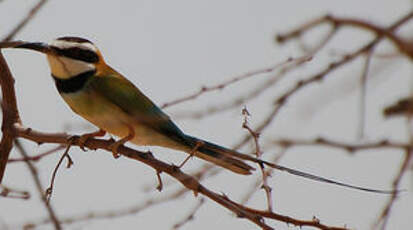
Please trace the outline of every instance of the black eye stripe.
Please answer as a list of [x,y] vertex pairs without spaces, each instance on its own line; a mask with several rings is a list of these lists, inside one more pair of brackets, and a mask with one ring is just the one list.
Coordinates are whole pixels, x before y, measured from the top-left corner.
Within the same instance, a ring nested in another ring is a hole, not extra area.
[[63,56],[71,58],[77,60],[79,60],[90,63],[95,63],[99,61],[99,59],[98,55],[94,52],[90,50],[80,49],[82,48],[74,47],[70,48],[62,49],[56,47],[52,47],[58,54]]

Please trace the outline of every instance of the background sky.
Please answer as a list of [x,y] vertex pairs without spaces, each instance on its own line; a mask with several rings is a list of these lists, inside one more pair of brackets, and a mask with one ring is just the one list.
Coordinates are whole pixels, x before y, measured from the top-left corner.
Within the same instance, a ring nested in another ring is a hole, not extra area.
[[[302,54],[295,43],[279,45],[274,42],[275,34],[292,28],[327,13],[370,20],[378,24],[388,25],[412,9],[411,1],[363,0],[333,1],[323,0],[303,1],[298,0],[282,1],[219,0],[199,1],[182,0],[168,1],[164,0],[108,1],[54,0],[47,3],[25,29],[15,38],[30,41],[48,41],[61,36],[80,36],[90,39],[99,47],[108,63],[127,77],[158,104],[195,92],[203,85],[212,85],[247,72],[276,64],[292,56],[296,57]],[[155,190],[156,178],[153,169],[124,157],[114,161],[112,155],[101,151],[85,153],[73,147],[70,154],[76,164],[69,170],[62,168],[58,173],[52,203],[59,218],[100,210],[116,210],[140,204],[150,197],[156,198],[164,196],[168,191],[159,193]],[[323,136],[345,141],[356,141],[358,124],[359,80],[363,64],[360,60],[348,67],[344,68],[322,83],[302,91],[288,103],[285,109],[260,139],[264,143],[277,137],[297,137],[308,138]],[[388,196],[366,193],[314,182],[275,171],[269,183],[273,188],[275,212],[306,220],[316,216],[325,224],[351,227],[358,229],[368,229],[378,216]],[[66,130],[77,135],[94,129],[70,110],[56,92],[45,57],[41,54],[20,50],[3,51],[15,78],[19,109],[24,124],[39,130],[52,132]],[[389,188],[404,156],[396,150],[367,151],[351,156],[341,151],[315,148],[294,148],[279,162],[283,165],[353,184],[384,189]],[[408,94],[410,89],[411,63],[401,58],[389,60],[373,60],[371,78],[368,82],[366,140],[390,139],[403,141],[407,139],[403,119],[384,120],[380,113],[383,107]],[[158,206],[139,213],[120,218],[82,222],[67,226],[67,229],[169,229],[189,212],[198,200],[190,192],[184,198]],[[23,163],[8,165],[4,181],[5,185],[31,191],[34,196],[28,201],[0,199],[0,227],[14,229],[20,224],[43,219],[47,214],[36,194],[29,172]],[[237,143],[246,132],[242,128],[241,106],[236,109],[200,120],[177,118],[176,122],[185,132],[228,146]],[[196,214],[196,219],[181,229],[253,229],[257,227],[246,220],[237,219],[232,213],[208,200]],[[304,78],[321,69],[334,58],[327,52],[333,50],[347,52],[372,38],[370,34],[347,28],[335,38],[322,55],[318,55],[302,70],[290,75],[295,79]],[[196,111],[243,94],[263,82],[265,75],[244,83],[240,83],[221,92],[206,95],[195,101],[178,105],[166,110],[173,118],[185,112]],[[248,177],[238,176],[228,172],[204,182],[209,188],[226,194],[236,200],[240,200],[259,175]],[[413,216],[412,176],[408,172],[400,186],[411,191],[402,194],[394,206],[388,229],[407,229]],[[8,33],[36,2],[25,0],[5,0],[0,2],[0,35]],[[255,100],[246,104],[251,114],[251,126],[257,125],[270,110],[274,96],[291,86],[293,81],[282,81],[271,90]],[[47,185],[60,154],[55,154],[36,163],[43,185]],[[160,159],[177,164],[183,160],[185,155],[164,149],[144,147],[140,150],[153,150]],[[51,145],[38,146],[30,142],[22,141],[32,155],[51,149]],[[260,190],[248,204],[258,208],[265,208],[264,194]],[[184,167],[187,172],[193,171],[205,162],[194,158]],[[276,229],[295,229],[283,223],[274,222]],[[278,151],[274,148],[267,148],[266,153],[269,158]],[[379,49],[383,51],[392,50],[390,45],[385,44]],[[143,192],[143,187],[151,185],[152,193]],[[412,33],[405,27],[402,31],[407,37]],[[308,36],[309,41],[315,41],[320,36]],[[50,224],[38,229],[52,229]],[[19,157],[18,152],[12,152],[12,157]]]

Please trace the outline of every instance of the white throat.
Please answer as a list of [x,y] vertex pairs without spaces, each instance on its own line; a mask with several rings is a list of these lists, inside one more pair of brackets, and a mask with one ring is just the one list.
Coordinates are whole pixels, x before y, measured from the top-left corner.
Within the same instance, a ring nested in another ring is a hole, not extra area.
[[89,71],[94,70],[96,69],[94,65],[94,64],[81,61],[65,57],[60,57],[52,55],[47,55],[47,57],[51,71],[52,75],[57,78],[63,79],[67,79],[80,74]]

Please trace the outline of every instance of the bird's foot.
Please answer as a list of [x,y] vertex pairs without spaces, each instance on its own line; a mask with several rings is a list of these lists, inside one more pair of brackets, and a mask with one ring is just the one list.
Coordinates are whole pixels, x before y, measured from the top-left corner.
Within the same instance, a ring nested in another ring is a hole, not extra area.
[[87,133],[80,136],[79,139],[79,146],[83,151],[87,151],[85,149],[85,144],[88,140],[88,139],[96,137],[101,137],[105,135],[106,133],[106,131],[99,129],[100,130],[91,133]]
[[114,158],[116,159],[120,157],[120,154],[118,152],[119,147],[126,143],[128,141],[129,141],[135,137],[135,133],[133,129],[133,128],[128,126],[129,130],[129,132],[128,136],[124,137],[121,139],[115,142],[108,147],[111,149]]
[[120,157],[120,154],[118,153],[118,149],[121,145],[125,144],[120,141],[117,141],[115,142],[108,147],[111,149],[111,150],[114,158],[116,159]]

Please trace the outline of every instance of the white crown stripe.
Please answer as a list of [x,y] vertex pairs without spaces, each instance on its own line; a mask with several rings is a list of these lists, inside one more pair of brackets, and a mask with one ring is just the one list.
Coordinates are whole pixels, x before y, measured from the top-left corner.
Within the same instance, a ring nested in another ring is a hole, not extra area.
[[81,49],[88,50],[92,51],[96,53],[97,52],[97,48],[92,44],[87,42],[80,43],[61,40],[55,40],[51,42],[50,41],[49,45],[58,48],[63,49],[74,48],[76,47]]

